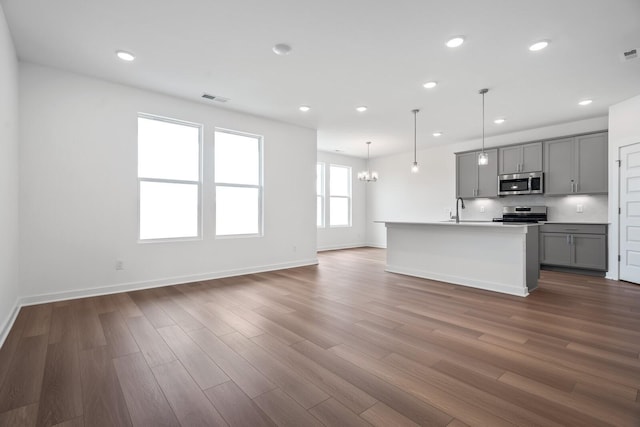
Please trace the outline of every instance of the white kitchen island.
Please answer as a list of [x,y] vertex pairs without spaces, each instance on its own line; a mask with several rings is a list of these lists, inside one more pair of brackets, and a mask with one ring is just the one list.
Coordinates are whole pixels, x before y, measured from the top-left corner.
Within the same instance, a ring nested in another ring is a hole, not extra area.
[[537,287],[539,272],[538,249],[538,224],[508,224],[488,222],[415,222],[381,221],[385,223],[387,231],[387,258],[386,271],[435,280],[514,295],[525,297]]

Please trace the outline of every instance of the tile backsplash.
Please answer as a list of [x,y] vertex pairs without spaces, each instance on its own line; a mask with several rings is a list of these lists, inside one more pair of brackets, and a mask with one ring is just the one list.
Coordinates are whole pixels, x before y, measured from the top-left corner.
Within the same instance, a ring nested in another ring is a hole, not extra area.
[[[471,220],[489,220],[495,217],[502,217],[502,206],[515,206],[524,205],[528,206],[541,205],[548,207],[548,221],[584,222],[608,222],[608,195],[579,195],[546,197],[541,195],[532,195],[530,196],[508,196],[495,199],[472,199],[465,201],[466,209],[462,211],[461,218]],[[582,206],[582,213],[577,212],[579,206]]]

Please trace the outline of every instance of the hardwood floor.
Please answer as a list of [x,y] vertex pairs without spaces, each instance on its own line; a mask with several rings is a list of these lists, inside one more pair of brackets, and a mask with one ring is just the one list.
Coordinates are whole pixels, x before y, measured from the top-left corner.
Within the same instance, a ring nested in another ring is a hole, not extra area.
[[535,426],[640,426],[640,286],[580,275],[543,271],[539,289],[526,299],[383,272],[385,250],[366,248],[320,253],[320,265],[28,307],[22,309],[0,353],[0,426],[129,426],[199,425],[264,426],[418,426]]

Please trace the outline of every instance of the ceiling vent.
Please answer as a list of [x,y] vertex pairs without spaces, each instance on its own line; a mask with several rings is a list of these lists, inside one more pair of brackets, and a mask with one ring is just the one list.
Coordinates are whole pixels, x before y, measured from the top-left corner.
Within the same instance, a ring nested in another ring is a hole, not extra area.
[[219,96],[212,95],[205,93],[201,97],[209,100],[225,103],[230,99]]
[[623,61],[628,61],[633,60],[638,58],[638,49],[636,48],[629,50],[622,53],[622,57]]

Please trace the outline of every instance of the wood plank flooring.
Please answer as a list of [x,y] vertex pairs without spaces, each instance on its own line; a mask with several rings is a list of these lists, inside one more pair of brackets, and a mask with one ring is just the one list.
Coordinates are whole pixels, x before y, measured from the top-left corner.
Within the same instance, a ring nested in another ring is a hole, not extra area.
[[264,426],[640,426],[640,286],[588,276],[542,271],[539,289],[525,299],[384,272],[385,250],[364,248],[319,253],[320,265],[27,307],[22,309],[0,353],[0,426],[191,426],[195,425]]

